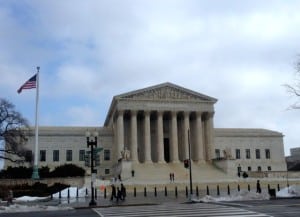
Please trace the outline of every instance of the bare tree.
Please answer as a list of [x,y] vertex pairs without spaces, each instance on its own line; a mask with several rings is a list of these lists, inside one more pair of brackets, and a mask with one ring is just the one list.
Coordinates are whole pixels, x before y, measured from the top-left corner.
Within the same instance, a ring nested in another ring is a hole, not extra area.
[[15,110],[15,106],[6,99],[0,98],[0,139],[6,143],[0,147],[0,159],[4,159],[13,162],[19,163],[24,161],[26,156],[28,153],[25,147],[25,143],[27,142],[27,135],[29,135],[30,129],[27,121],[20,113]]
[[286,84],[284,85],[289,93],[293,96],[296,97],[296,102],[291,105],[290,108],[295,109],[300,109],[300,56],[299,58],[295,65],[296,72],[295,73],[295,79],[293,84]]

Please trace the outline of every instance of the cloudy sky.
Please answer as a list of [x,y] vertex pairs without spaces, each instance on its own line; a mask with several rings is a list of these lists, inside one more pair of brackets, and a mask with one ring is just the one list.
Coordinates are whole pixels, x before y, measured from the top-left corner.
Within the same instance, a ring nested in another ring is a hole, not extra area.
[[300,146],[300,111],[287,109],[296,100],[287,93],[282,84],[293,83],[295,74],[295,66],[300,50],[300,12],[300,1],[245,1],[209,1],[171,0],[131,1],[65,0],[59,1],[45,0],[41,1],[35,0],[25,1],[0,1],[0,96],[11,101],[33,126],[35,110],[35,90],[26,90],[19,95],[16,90],[27,80],[36,73],[36,67],[40,65],[40,125],[73,126],[102,126],[113,96],[126,92],[166,82],[170,82],[219,99],[215,107],[215,127],[248,128],[264,128],[278,131],[284,133],[285,154],[289,156],[289,149]]

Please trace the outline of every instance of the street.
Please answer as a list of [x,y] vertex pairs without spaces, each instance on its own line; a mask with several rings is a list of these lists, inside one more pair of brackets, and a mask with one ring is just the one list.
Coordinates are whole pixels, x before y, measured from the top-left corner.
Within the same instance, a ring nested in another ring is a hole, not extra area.
[[179,216],[233,216],[237,217],[241,216],[262,217],[270,216],[279,217],[285,216],[286,217],[298,217],[300,212],[300,199],[278,199],[276,200],[267,200],[245,201],[210,203],[192,203],[168,202],[157,205],[143,205],[129,206],[123,205],[104,208],[99,207],[95,208],[84,208],[69,210],[58,211],[10,213],[2,213],[1,216],[6,217],[66,217],[70,216],[75,217],[120,216]]

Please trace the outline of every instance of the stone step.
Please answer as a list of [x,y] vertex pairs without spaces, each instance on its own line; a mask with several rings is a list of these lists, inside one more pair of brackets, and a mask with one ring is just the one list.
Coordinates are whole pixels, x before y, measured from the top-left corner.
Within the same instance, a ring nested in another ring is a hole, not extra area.
[[[185,182],[189,177],[189,169],[184,168],[184,163],[170,163],[166,164],[154,163],[145,163],[143,164],[131,164],[131,170],[134,170],[134,177],[130,176],[123,177],[127,180],[138,183],[140,182],[157,183],[165,183],[170,182],[170,173],[174,173],[174,179],[178,182]],[[215,167],[209,163],[192,163],[192,179],[198,182],[205,181],[221,180],[228,179],[233,179],[231,177],[219,169]]]

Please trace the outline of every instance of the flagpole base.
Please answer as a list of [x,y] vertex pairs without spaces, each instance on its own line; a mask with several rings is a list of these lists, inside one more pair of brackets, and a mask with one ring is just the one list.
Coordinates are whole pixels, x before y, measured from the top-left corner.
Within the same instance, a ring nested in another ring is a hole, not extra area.
[[32,179],[36,179],[34,180],[40,179],[38,169],[38,167],[36,166],[33,167]]

